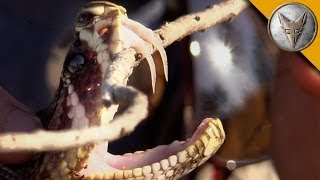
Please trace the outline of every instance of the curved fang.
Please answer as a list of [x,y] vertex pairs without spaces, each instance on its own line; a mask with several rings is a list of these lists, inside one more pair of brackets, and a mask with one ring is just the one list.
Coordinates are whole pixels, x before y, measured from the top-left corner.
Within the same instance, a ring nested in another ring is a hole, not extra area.
[[143,39],[140,38],[136,33],[129,29],[125,27],[124,26],[122,33],[123,37],[127,40],[122,42],[125,44],[125,47],[130,47],[134,48],[137,52],[142,54],[146,59],[148,63],[150,70],[151,75],[152,87],[153,93],[155,92],[156,74],[156,69],[155,64],[150,52],[146,52],[148,51],[148,49]]
[[123,18],[122,21],[123,25],[130,29],[143,39],[148,42],[152,44],[159,52],[162,60],[165,77],[166,81],[168,81],[168,69],[167,56],[165,51],[162,45],[162,43],[161,39],[157,36],[155,36],[155,34],[151,29],[147,28],[140,23],[132,20],[128,18]]
[[[155,91],[156,75],[156,69],[155,64],[153,58],[150,53],[146,52],[146,48],[145,47],[141,47],[141,45],[140,45],[136,46],[133,46],[133,48],[134,48],[145,57],[148,63],[150,70],[151,76],[152,86],[153,94]],[[142,45],[142,46],[146,46],[144,45]],[[143,41],[142,43],[144,43]]]

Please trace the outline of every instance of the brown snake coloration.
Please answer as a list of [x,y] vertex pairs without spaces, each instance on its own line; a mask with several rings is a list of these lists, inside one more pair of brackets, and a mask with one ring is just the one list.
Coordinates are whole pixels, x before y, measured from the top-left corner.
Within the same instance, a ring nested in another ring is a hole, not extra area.
[[[103,79],[114,55],[127,48],[134,48],[146,58],[150,67],[153,92],[155,89],[155,82],[156,78],[155,67],[151,54],[146,46],[145,41],[151,43],[160,53],[163,62],[166,79],[168,75],[167,68],[167,58],[159,37],[155,35],[153,31],[134,21],[127,18],[126,11],[123,7],[108,2],[98,1],[89,3],[80,12],[77,19],[75,40],[65,59],[61,81],[53,103],[53,113],[46,126],[47,130],[77,129],[108,124],[108,114],[103,113],[107,107],[103,101]],[[37,162],[32,173],[23,173],[28,176],[23,178],[32,179],[178,179],[202,164],[211,157],[224,141],[225,135],[221,123],[218,119],[205,119],[191,138],[185,142],[176,141],[167,146],[161,146],[142,152],[131,153],[120,156],[107,153],[108,142],[104,142],[70,149],[63,151],[45,152]],[[0,171],[0,177],[6,178],[11,177]]]

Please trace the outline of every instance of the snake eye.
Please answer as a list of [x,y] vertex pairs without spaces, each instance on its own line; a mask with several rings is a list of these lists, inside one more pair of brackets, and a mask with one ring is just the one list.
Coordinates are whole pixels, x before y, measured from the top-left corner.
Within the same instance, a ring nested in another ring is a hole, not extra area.
[[76,25],[80,27],[83,27],[89,25],[90,23],[94,23],[93,22],[95,15],[89,12],[85,12],[85,13],[80,14],[77,19],[77,23]]
[[72,73],[73,73],[77,72],[83,68],[86,61],[85,57],[79,54],[78,54],[74,56],[70,61],[68,65],[68,70]]

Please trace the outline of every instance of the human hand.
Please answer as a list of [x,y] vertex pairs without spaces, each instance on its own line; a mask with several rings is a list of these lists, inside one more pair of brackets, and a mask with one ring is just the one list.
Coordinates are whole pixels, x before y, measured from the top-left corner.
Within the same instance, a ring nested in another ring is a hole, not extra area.
[[[32,111],[12,96],[0,86],[0,133],[11,132],[29,132],[41,128],[41,122]],[[33,153],[31,152],[21,152],[17,153],[0,153],[0,163],[9,164],[16,164],[23,163],[27,161],[32,157]]]
[[275,165],[281,179],[288,179],[292,180],[299,179],[320,179],[320,104],[320,72],[310,65],[306,59],[294,53],[287,53],[283,52],[278,61],[277,72],[274,81],[274,89],[271,97],[270,110],[270,118],[272,122],[272,141],[271,150]]

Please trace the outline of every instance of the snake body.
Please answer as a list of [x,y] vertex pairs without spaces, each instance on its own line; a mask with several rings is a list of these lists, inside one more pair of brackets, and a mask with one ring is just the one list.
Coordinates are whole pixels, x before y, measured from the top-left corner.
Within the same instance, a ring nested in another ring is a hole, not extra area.
[[[126,48],[134,48],[146,58],[150,67],[152,86],[154,91],[156,78],[154,62],[145,42],[149,42],[159,51],[163,62],[165,75],[167,79],[167,58],[160,39],[152,31],[139,23],[127,18],[125,9],[113,3],[102,1],[88,3],[79,13],[75,26],[75,39],[65,59],[60,84],[51,107],[52,111],[51,117],[46,124],[47,130],[78,129],[93,126],[98,126],[109,123],[105,105],[101,97],[103,93],[102,83],[107,69],[110,65],[113,56]],[[221,123],[218,119],[206,119],[201,124],[193,136],[185,142],[176,141],[167,146],[159,146],[150,150],[131,153],[120,156],[107,153],[108,142],[104,142],[56,152],[44,152],[36,163],[31,174],[25,173],[27,179],[71,179],[178,179],[203,163],[212,156],[224,140],[225,135]]]

